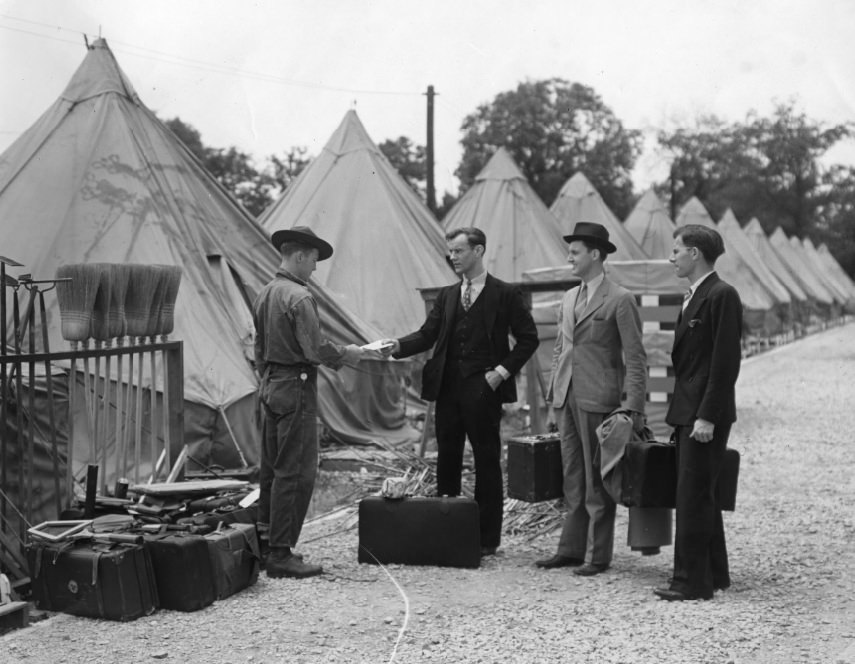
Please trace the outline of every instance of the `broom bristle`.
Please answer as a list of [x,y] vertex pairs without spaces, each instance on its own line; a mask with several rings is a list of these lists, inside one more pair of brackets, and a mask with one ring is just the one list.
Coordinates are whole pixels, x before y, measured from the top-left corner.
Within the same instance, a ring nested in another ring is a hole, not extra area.
[[157,334],[158,324],[158,319],[162,308],[166,290],[166,274],[164,265],[156,265],[152,268],[155,268],[157,276],[157,281],[150,307],[145,336],[153,336]]
[[152,303],[159,278],[156,266],[137,264],[128,264],[129,278],[125,301],[126,334],[130,337],[139,337],[146,336]]
[[60,281],[57,285],[57,297],[60,308],[62,337],[66,340],[75,342],[88,339],[90,332],[92,313],[100,282],[100,270],[96,264],[71,264],[58,266],[56,274],[57,279],[71,279],[71,281]]
[[110,264],[112,287],[108,323],[109,333],[110,337],[125,337],[127,325],[125,310],[125,302],[127,294],[130,276],[129,266],[124,264]]
[[163,295],[159,310],[157,312],[157,320],[155,333],[159,335],[168,335],[174,330],[174,318],[175,304],[182,276],[182,269],[178,266],[162,266],[162,275]]
[[109,310],[112,297],[111,292],[112,285],[110,265],[105,263],[99,263],[92,266],[97,268],[99,272],[99,285],[94,302],[91,320],[90,321],[90,336],[99,341],[103,341],[110,338],[109,329]]

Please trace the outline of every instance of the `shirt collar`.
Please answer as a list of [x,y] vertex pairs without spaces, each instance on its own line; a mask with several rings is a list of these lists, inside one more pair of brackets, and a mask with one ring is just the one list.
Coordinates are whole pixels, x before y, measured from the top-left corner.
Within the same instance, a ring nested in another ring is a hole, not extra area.
[[304,286],[308,286],[308,282],[301,279],[289,271],[281,267],[277,270],[276,275],[286,278]]
[[588,298],[590,298],[592,294],[596,292],[597,289],[603,281],[605,276],[605,273],[600,273],[589,281],[585,282],[588,294]]
[[[483,270],[480,274],[475,277],[471,279],[471,283],[474,287],[483,286],[486,282],[487,271]],[[465,286],[467,278],[463,276],[463,282]]]
[[693,296],[700,284],[711,275],[715,271],[710,271],[703,275],[690,286],[690,290],[692,295]]

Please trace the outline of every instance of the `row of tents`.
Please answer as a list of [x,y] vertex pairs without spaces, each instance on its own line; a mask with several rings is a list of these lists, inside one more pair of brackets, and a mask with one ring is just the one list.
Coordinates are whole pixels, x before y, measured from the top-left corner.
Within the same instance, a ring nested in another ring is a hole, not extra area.
[[[444,232],[458,227],[478,226],[488,234],[487,269],[508,282],[564,276],[566,246],[562,239],[581,220],[605,224],[619,250],[608,260],[615,275],[621,274],[620,263],[649,266],[625,272],[638,296],[676,288],[664,271],[674,226],[653,192],[646,193],[624,224],[611,211],[581,172],[571,177],[550,209],[543,204],[505,149],[499,149],[441,225],[374,144],[355,112],[349,110],[321,152],[268,210],[254,220],[142,102],[103,38],[88,47],[86,57],[57,101],[0,157],[0,230],[3,254],[23,263],[34,278],[51,278],[61,264],[87,262],[117,262],[179,265],[184,274],[176,305],[174,337],[185,341],[185,437],[194,458],[227,466],[258,459],[257,380],[250,363],[254,335],[249,303],[275,272],[280,257],[269,241],[272,231],[307,224],[336,248],[332,259],[319,264],[312,283],[327,337],[344,344],[409,333],[423,322],[426,307],[417,289],[447,285],[456,278],[445,260]],[[719,269],[741,292],[752,334],[770,336],[854,308],[855,286],[824,247],[788,237],[779,229],[767,237],[755,219],[743,229],[730,212],[717,225],[695,198],[686,204],[675,222],[712,224],[724,234],[728,250]],[[416,439],[405,411],[423,407],[404,383],[411,366],[378,361],[338,372],[321,372],[320,415],[329,433],[342,442],[398,444]],[[48,315],[51,348],[64,347],[56,302]],[[660,275],[639,282],[639,274]]]

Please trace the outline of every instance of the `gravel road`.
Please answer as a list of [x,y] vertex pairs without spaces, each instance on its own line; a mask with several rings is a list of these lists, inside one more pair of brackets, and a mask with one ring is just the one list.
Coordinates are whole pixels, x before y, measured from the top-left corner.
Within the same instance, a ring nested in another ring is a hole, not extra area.
[[356,564],[357,537],[352,512],[306,524],[302,551],[329,570],[323,577],[301,581],[260,578],[256,586],[194,614],[166,611],[126,624],[57,615],[0,638],[0,662],[123,664],[155,660],[186,663],[282,662],[401,663],[553,662],[580,663],[780,664],[789,662],[855,664],[855,407],[855,325],[849,323],[744,361],[738,385],[739,419],[731,434],[731,445],[743,454],[736,511],[725,515],[734,585],[708,602],[667,603],[655,598],[651,589],[665,583],[671,568],[672,547],[657,556],[642,557],[625,548],[626,510],[619,508],[614,566],[605,575],[582,579],[563,569],[546,571],[533,568],[533,560],[554,550],[557,533],[536,539],[506,538],[499,553],[475,570],[393,566],[386,568]]

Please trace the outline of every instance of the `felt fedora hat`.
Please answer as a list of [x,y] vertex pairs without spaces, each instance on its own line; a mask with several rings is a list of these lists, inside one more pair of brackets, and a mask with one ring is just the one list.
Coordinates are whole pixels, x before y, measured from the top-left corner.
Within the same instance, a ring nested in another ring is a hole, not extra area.
[[290,229],[275,231],[272,235],[271,240],[273,245],[278,250],[284,242],[289,241],[301,243],[317,249],[319,253],[318,260],[320,261],[328,259],[333,253],[333,249],[331,245],[317,236],[309,227],[303,226],[295,226]]
[[616,246],[610,242],[608,230],[600,224],[588,222],[578,222],[575,227],[572,234],[563,236],[564,240],[569,243],[577,240],[587,242],[605,250],[607,254],[616,252]]

